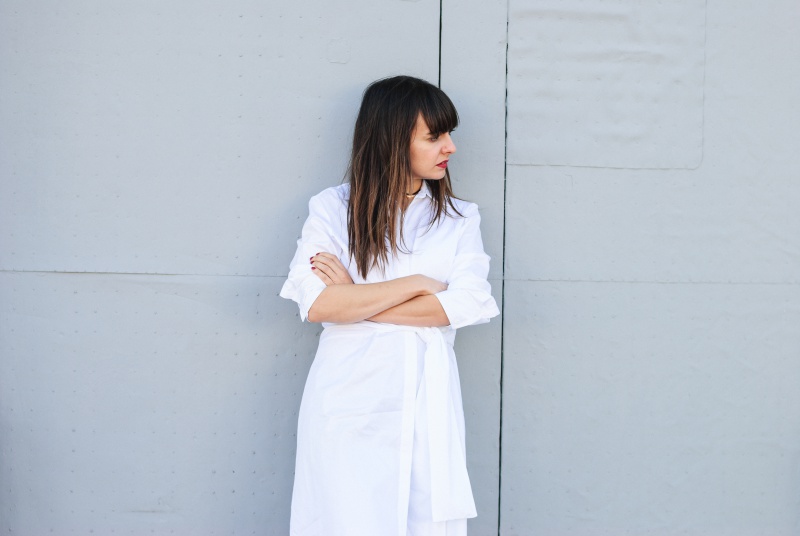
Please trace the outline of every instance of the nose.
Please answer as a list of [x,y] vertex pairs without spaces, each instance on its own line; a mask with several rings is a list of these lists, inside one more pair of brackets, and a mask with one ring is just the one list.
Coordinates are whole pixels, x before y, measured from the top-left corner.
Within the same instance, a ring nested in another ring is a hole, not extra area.
[[445,142],[442,148],[442,153],[449,155],[456,152],[456,147],[452,140],[452,139],[449,133],[445,133]]

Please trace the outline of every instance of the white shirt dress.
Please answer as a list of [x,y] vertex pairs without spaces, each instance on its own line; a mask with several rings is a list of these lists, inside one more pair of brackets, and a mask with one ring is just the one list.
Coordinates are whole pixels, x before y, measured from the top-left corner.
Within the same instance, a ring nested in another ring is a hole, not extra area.
[[318,350],[308,375],[299,413],[296,466],[291,515],[291,536],[465,536],[467,518],[477,515],[466,469],[462,400],[453,344],[457,328],[487,322],[499,313],[488,282],[489,257],[484,253],[479,227],[480,217],[476,204],[453,200],[462,216],[449,216],[430,226],[432,201],[426,182],[407,208],[403,228],[404,246],[382,271],[374,268],[364,280],[348,257],[347,218],[346,210],[349,188],[346,184],[324,190],[309,201],[309,214],[280,296],[297,301],[302,319],[326,285],[313,273],[308,259],[320,251],[338,255],[355,283],[372,283],[420,273],[448,283],[448,289],[436,294],[451,324],[444,328],[420,328],[365,321],[347,324],[324,323]]

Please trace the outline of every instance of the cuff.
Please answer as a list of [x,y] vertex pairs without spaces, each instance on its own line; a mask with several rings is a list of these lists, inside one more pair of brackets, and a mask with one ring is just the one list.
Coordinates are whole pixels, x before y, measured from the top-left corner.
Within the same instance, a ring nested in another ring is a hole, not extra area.
[[295,301],[298,305],[302,322],[308,319],[308,312],[310,308],[321,293],[326,287],[325,283],[318,277],[314,274],[310,274],[297,284],[290,279],[285,282],[280,292],[281,297]]
[[435,295],[439,300],[450,322],[451,328],[456,329],[466,326],[487,323],[493,317],[499,315],[499,310],[494,299],[490,294],[482,292],[478,294],[471,291],[459,289],[448,289]]

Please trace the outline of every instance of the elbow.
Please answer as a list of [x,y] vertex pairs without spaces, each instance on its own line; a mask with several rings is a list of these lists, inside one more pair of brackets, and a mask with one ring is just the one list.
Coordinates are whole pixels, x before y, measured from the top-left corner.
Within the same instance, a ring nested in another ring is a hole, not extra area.
[[307,321],[314,323],[329,321],[327,311],[324,295],[326,293],[327,287],[316,297],[309,307],[307,313]]
[[308,311],[307,318],[308,321],[314,323],[318,323],[323,321],[323,320],[319,315],[317,310],[312,306]]
[[330,322],[340,322],[344,321],[334,312],[318,304],[314,304],[309,310],[307,316],[308,321],[313,323]]

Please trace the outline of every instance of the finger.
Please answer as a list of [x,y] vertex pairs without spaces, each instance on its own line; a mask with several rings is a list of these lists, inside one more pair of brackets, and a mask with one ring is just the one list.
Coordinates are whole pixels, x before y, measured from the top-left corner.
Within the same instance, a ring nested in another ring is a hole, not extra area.
[[332,254],[327,252],[320,252],[310,258],[310,263],[324,272],[331,280],[335,284],[353,284],[354,282],[352,278],[338,256]]
[[337,265],[334,258],[329,258],[321,256],[316,256],[312,259],[311,264],[321,269],[330,275],[337,271]]
[[338,257],[327,252],[323,252],[311,258],[312,262],[313,263],[317,262],[326,266],[326,271],[336,283],[354,283],[347,269]]
[[336,263],[341,264],[341,262],[338,256],[325,252],[323,252],[316,255],[320,257],[325,259],[331,263],[338,264]]
[[322,278],[325,276],[330,277],[330,269],[326,266],[320,262],[316,261],[313,256],[310,261],[312,271],[320,277]]
[[327,274],[333,278],[334,276],[341,277],[346,273],[346,270],[337,257],[329,257],[316,256],[312,261],[312,265],[316,266],[324,270]]
[[310,258],[310,263],[313,265],[321,266],[323,265],[328,266],[332,264],[332,259],[326,255],[320,254],[316,254]]
[[326,285],[327,286],[334,284],[333,280],[331,279],[329,275],[322,271],[313,267],[312,268],[312,273],[313,273],[319,277]]
[[337,269],[338,270],[342,272],[346,272],[346,268],[339,258],[338,257],[334,257],[333,262]]
[[350,282],[350,280],[334,269],[332,269],[329,267],[321,268],[322,266],[320,263],[320,271],[326,275],[334,284],[342,284]]
[[312,262],[312,266],[328,275],[331,278],[335,273],[335,268],[326,262],[326,260],[321,258],[315,258]]
[[324,275],[330,278],[333,272],[329,266],[322,262],[316,260],[312,262],[312,269],[316,272]]
[[312,258],[312,260],[323,260],[323,259],[329,262],[333,262],[334,260],[338,260],[338,256],[325,252],[320,252],[315,254]]

